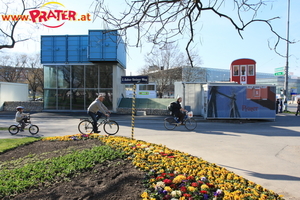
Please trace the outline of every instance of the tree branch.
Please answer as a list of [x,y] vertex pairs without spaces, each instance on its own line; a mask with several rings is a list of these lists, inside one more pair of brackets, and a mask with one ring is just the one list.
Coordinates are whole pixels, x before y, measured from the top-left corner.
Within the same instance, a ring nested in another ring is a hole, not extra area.
[[[273,28],[270,22],[279,18],[280,17],[275,17],[268,19],[257,19],[257,14],[260,9],[267,4],[262,0],[257,0],[250,3],[246,0],[233,0],[230,2],[234,6],[235,12],[231,12],[227,14],[221,11],[221,10],[225,5],[225,0],[209,0],[206,6],[204,6],[204,0],[141,0],[129,2],[125,0],[128,10],[121,13],[119,18],[115,13],[109,11],[104,4],[104,0],[98,0],[94,12],[96,16],[111,26],[113,30],[118,30],[121,35],[125,36],[127,44],[127,30],[132,29],[137,32],[137,37],[135,45],[137,47],[142,45],[142,38],[146,39],[154,44],[163,46],[167,43],[171,43],[179,39],[175,36],[190,34],[185,48],[191,64],[193,66],[192,58],[189,52],[195,36],[195,29],[196,22],[200,19],[202,11],[210,11],[212,12],[221,18],[227,19],[237,31],[240,37],[243,38],[242,33],[250,24],[261,22],[267,24],[270,30],[278,39],[278,41],[282,40],[287,41],[284,37],[280,36]],[[242,17],[244,12],[252,14],[250,20],[246,20]],[[232,16],[235,14],[237,15],[237,20]],[[278,42],[274,46],[275,52]]]

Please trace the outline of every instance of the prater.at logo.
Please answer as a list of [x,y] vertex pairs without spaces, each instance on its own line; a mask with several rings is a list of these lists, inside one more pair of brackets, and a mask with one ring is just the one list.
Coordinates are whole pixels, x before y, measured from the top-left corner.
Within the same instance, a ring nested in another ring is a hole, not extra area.
[[80,17],[77,17],[77,13],[76,11],[61,9],[50,9],[46,10],[46,6],[52,4],[56,4],[64,8],[66,7],[62,4],[58,2],[49,2],[44,4],[43,4],[40,9],[37,9],[29,11],[30,17],[32,22],[36,23],[39,22],[43,24],[45,26],[49,28],[56,28],[60,27],[65,24],[66,21],[91,21],[90,17],[91,17],[89,13],[88,13],[84,15],[80,15]]

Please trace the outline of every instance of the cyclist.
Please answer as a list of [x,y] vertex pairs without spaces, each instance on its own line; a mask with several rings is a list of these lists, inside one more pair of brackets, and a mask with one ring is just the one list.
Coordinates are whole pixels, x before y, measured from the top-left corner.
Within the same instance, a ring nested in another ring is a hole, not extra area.
[[172,105],[172,115],[173,115],[178,118],[179,124],[183,124],[183,120],[185,115],[183,112],[187,112],[188,111],[181,107],[183,106],[181,106],[182,98],[180,97],[178,97],[176,102],[173,102]]
[[88,115],[90,115],[93,121],[93,132],[96,133],[100,133],[100,131],[98,131],[97,122],[101,117],[104,112],[107,117],[109,117],[109,116],[110,111],[107,108],[103,103],[103,101],[105,97],[103,95],[99,95],[89,106],[87,110]]
[[25,127],[25,123],[27,123],[28,116],[27,115],[29,114],[23,113],[24,109],[25,108],[21,106],[17,106],[19,107],[16,107],[16,111],[17,110],[15,118],[16,122],[20,123],[21,124],[21,128],[20,131],[23,132]]

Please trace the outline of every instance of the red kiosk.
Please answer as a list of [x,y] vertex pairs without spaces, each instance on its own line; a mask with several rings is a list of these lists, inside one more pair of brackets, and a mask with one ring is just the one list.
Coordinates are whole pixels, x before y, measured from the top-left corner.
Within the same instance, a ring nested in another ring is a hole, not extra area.
[[231,64],[230,71],[230,81],[236,82],[240,84],[256,84],[256,61],[255,61],[251,59],[236,59],[238,60],[234,60]]

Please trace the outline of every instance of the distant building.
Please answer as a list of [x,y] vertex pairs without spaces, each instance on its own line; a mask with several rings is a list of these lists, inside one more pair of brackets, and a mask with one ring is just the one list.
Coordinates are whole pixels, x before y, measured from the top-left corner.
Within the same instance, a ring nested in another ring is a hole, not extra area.
[[[167,70],[160,70],[147,74],[150,78],[151,81],[156,81],[157,87],[158,89],[161,81],[158,77],[165,79],[169,76],[169,85],[166,89],[164,95],[174,91],[174,82],[180,81],[184,82],[195,83],[202,83],[207,82],[211,83],[224,82],[230,82],[230,69],[207,68],[203,67],[193,67],[195,68],[187,67],[182,68],[178,68]],[[284,76],[275,76],[274,73],[268,73],[256,72],[256,84],[276,85],[276,94],[280,95],[284,87]],[[293,77],[289,77],[288,99],[292,99],[292,96],[298,93],[300,94],[300,79],[296,77],[291,78]],[[177,70],[175,74],[175,69]]]
[[0,82],[0,110],[3,110],[3,105],[5,101],[28,101],[28,84],[18,83],[4,82]]

